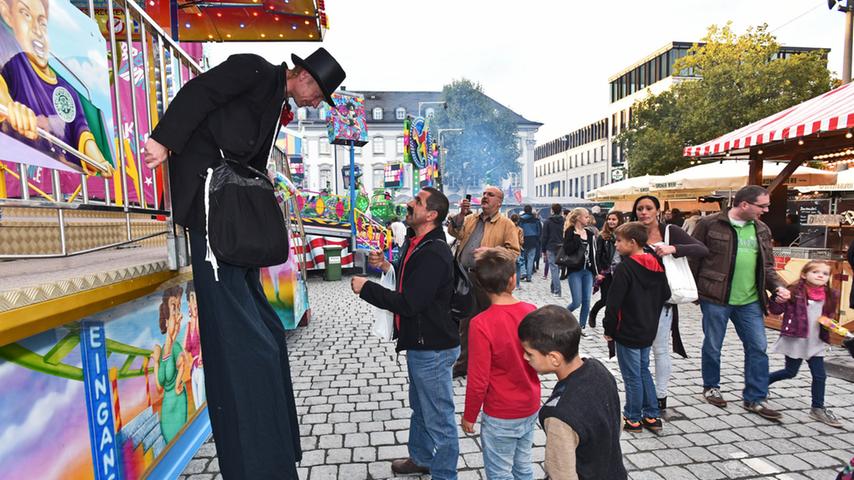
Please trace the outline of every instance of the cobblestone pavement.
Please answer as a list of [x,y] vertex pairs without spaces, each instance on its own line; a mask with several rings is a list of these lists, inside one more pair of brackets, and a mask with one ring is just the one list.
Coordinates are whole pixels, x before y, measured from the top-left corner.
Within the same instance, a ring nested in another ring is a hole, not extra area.
[[[622,448],[630,479],[693,479],[764,478],[784,480],[832,479],[854,453],[854,421],[847,417],[841,430],[812,421],[807,415],[810,406],[809,373],[805,365],[798,378],[773,385],[769,401],[785,413],[782,423],[773,423],[741,409],[739,400],[743,381],[743,358],[741,346],[731,326],[727,334],[722,361],[722,389],[730,405],[723,410],[701,401],[700,349],[702,340],[699,308],[692,305],[682,307],[680,324],[689,359],[674,359],[669,405],[679,418],[666,422],[662,433],[622,434]],[[369,333],[374,310],[352,294],[347,276],[340,282],[309,281],[313,317],[309,326],[293,332],[289,340],[291,364],[302,438],[303,459],[299,467],[300,479],[370,479],[391,478],[390,460],[407,456],[408,416],[405,356],[396,357],[392,343],[381,343]],[[464,435],[460,429],[460,479],[485,479],[479,435]],[[209,439],[186,468],[182,480],[200,480],[220,478],[214,443]],[[835,378],[828,378],[826,404],[843,418],[851,410],[854,384]],[[568,286],[563,282],[564,298],[551,297],[547,283],[539,273],[532,283],[524,283],[517,297],[540,306],[551,303],[568,304]],[[607,360],[607,349],[599,326],[581,340],[582,355]],[[534,438],[535,478],[543,478],[544,433],[538,429]],[[466,383],[459,378],[455,382],[457,413],[462,413]],[[554,377],[543,377],[543,397],[547,397],[555,383]],[[605,362],[622,388],[616,359]],[[772,354],[771,367],[782,367],[782,358]],[[768,331],[769,345],[776,337],[776,332]]]

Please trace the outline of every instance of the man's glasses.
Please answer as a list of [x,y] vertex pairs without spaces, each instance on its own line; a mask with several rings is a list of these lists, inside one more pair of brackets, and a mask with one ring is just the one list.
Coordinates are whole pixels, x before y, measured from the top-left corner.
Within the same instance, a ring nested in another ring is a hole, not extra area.
[[761,209],[765,209],[770,208],[770,203],[762,204],[751,202],[747,202]]

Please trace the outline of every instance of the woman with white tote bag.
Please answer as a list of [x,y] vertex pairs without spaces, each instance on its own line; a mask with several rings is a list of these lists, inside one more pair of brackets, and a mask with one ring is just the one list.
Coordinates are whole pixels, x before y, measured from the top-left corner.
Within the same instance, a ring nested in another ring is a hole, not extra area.
[[686,274],[680,259],[687,257],[704,258],[708,253],[708,248],[676,225],[667,225],[661,221],[661,206],[657,197],[650,195],[642,195],[635,200],[631,214],[632,221],[641,221],[647,228],[649,233],[648,245],[651,252],[656,254],[659,258],[668,260],[662,262],[674,295],[671,299],[672,303],[666,303],[663,307],[659,322],[658,332],[653,344],[653,352],[655,367],[655,382],[659,408],[664,412],[667,407],[667,395],[672,366],[670,342],[671,338],[673,342],[672,351],[687,359],[678,326],[678,310],[677,303],[685,303],[690,300],[692,285],[696,300],[696,290],[689,269],[687,278],[683,278]]

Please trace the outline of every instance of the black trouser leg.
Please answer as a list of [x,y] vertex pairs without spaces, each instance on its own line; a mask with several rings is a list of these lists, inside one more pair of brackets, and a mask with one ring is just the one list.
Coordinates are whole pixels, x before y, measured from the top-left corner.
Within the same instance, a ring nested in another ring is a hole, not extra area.
[[194,279],[198,305],[200,330],[208,404],[221,472],[225,479],[298,479],[295,463],[300,456],[298,420],[295,410],[283,328],[260,290],[259,270],[221,264],[218,271],[219,281],[215,280],[213,270],[205,260],[205,241],[203,235],[190,232]]

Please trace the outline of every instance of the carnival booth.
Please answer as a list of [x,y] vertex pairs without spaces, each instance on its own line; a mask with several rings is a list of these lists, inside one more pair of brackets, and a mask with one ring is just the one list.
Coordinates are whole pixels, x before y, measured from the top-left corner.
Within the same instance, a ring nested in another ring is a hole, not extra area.
[[599,202],[614,202],[612,209],[627,212],[631,210],[635,198],[640,195],[649,193],[653,183],[661,176],[649,175],[630,178],[603,186],[588,192],[587,198]]
[[[684,155],[707,161],[722,161],[725,166],[730,156],[745,156],[750,159],[747,184],[763,184],[764,172],[769,161],[785,165],[768,184],[772,199],[772,210],[763,218],[773,230],[784,225],[784,219],[790,208],[786,186],[792,183],[792,176],[805,162],[816,162],[828,168],[828,175],[822,183],[832,185],[837,182],[836,173],[838,166],[854,161],[854,85],[850,83],[703,144],[684,148]],[[848,301],[852,285],[852,269],[845,259],[847,247],[839,242],[825,242],[817,247],[781,247],[774,250],[779,272],[788,282],[797,279],[802,266],[811,259],[830,260],[833,266],[832,286],[842,292],[839,308],[841,325],[854,330],[854,312]],[[829,203],[827,214],[806,215],[808,222],[815,222],[815,226],[823,228],[829,223],[839,224],[836,206]],[[769,318],[765,323],[779,329],[779,319]],[[833,333],[832,340],[838,344],[842,339]]]
[[[206,68],[200,41],[322,40],[327,24],[321,1],[264,2],[237,0],[226,4],[153,0],[138,4],[130,0],[94,1],[22,1],[34,18],[45,19],[42,63],[30,60],[16,41],[23,25],[0,23],[0,282],[0,458],[0,477],[12,479],[175,479],[210,434],[196,302],[184,229],[173,222],[167,165],[151,170],[142,162],[142,145],[179,89]],[[285,328],[294,328],[307,316],[308,304],[295,254],[287,264],[262,270],[262,283]],[[40,119],[37,128],[12,124],[7,114],[24,106]],[[302,235],[293,227],[294,245]]]

